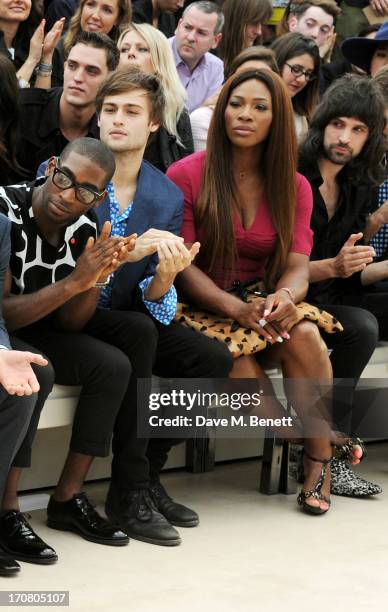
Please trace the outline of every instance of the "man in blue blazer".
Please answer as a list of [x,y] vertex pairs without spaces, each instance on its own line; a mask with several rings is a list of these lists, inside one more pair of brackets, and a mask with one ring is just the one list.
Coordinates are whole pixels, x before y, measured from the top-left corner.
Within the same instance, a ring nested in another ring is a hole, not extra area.
[[[10,223],[4,215],[0,213],[0,385],[0,504],[3,499],[6,481],[11,463],[23,439],[35,406],[39,385],[30,364],[46,365],[47,361],[39,355],[27,352],[12,350],[2,313],[3,289],[5,276],[10,256]],[[20,570],[20,565],[4,551],[0,549],[0,575],[14,574]],[[4,513],[0,509],[0,514]]]
[[[126,312],[126,316],[135,315],[139,311],[149,316],[147,336],[139,337],[139,352],[131,362],[132,372],[130,387],[132,386],[133,418],[124,422],[119,418],[116,423],[113,442],[112,478],[106,505],[107,516],[134,538],[156,544],[175,545],[180,543],[179,533],[171,526],[192,527],[199,523],[198,515],[192,510],[174,502],[159,481],[159,472],[166,460],[169,449],[176,441],[161,439],[148,440],[137,436],[136,394],[137,379],[144,377],[144,370],[163,377],[212,378],[227,377],[232,367],[232,358],[226,347],[188,329],[173,321],[176,312],[177,298],[174,282],[176,275],[188,266],[198,252],[200,245],[196,242],[189,251],[179,236],[183,213],[183,194],[168,178],[142,158],[148,139],[158,129],[164,108],[164,96],[157,78],[135,70],[111,75],[100,88],[96,101],[101,139],[115,155],[116,171],[107,187],[108,197],[96,211],[101,224],[108,220],[112,225],[112,235],[126,236],[137,233],[136,247],[128,256],[128,261],[111,277],[109,285],[101,291],[99,307]],[[145,343],[149,350],[141,350]]]

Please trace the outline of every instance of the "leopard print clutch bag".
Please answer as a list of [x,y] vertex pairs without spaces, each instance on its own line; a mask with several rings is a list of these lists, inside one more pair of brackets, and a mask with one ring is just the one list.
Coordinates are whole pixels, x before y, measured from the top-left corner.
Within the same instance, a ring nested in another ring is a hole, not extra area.
[[[266,348],[267,342],[263,337],[253,330],[241,327],[238,322],[231,319],[219,317],[216,315],[184,303],[179,302],[174,320],[181,324],[227,345],[234,359],[244,355],[251,355]],[[341,323],[329,313],[317,307],[306,302],[301,302],[296,305],[298,313],[296,324],[301,320],[306,319],[314,322],[327,333],[334,333],[344,331]],[[243,293],[239,292],[239,296],[246,301],[251,301],[258,297],[263,297],[267,295],[260,291],[255,291],[255,286],[245,287]]]

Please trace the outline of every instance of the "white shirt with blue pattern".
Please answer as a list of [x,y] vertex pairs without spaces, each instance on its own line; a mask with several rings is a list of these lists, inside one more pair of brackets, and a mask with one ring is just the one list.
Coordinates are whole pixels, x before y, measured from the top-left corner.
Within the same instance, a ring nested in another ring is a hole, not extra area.
[[[177,305],[177,295],[175,287],[173,285],[168,292],[157,301],[150,301],[145,299],[144,294],[147,288],[154,277],[149,276],[138,283],[142,293],[143,302],[150,313],[156,320],[165,325],[169,325],[175,316]],[[112,226],[111,235],[124,237],[127,222],[132,210],[132,201],[122,213],[120,213],[120,208],[116,198],[113,184],[110,182],[107,187],[109,197],[110,219]],[[110,308],[113,288],[114,275],[112,275],[109,284],[101,290],[99,306],[105,308]]]
[[[388,248],[388,224],[383,224],[371,241],[370,244],[375,250],[377,257],[380,257]],[[388,179],[379,187],[378,202],[379,207],[383,204],[388,200]]]

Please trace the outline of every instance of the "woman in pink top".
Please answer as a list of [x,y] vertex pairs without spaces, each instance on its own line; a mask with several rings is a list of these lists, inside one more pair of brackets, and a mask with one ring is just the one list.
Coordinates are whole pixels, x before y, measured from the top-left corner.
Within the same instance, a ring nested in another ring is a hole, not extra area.
[[[267,339],[271,345],[263,353],[237,358],[231,376],[237,378],[259,378],[266,397],[265,406],[272,414],[285,414],[273,396],[272,386],[263,368],[269,364],[280,364],[283,371],[287,396],[301,419],[304,432],[309,429],[310,437],[305,437],[305,482],[298,500],[306,512],[320,515],[329,509],[331,443],[330,410],[317,396],[320,392],[319,379],[331,382],[332,372],[326,347],[315,324],[305,320],[292,327],[296,310],[295,304],[303,299],[307,292],[309,280],[309,256],[312,245],[310,223],[312,196],[308,181],[296,172],[297,146],[290,97],[280,77],[267,69],[243,72],[230,78],[221,90],[210,128],[207,152],[196,153],[172,165],[167,174],[184,192],[185,204],[182,233],[187,243],[202,242],[197,261],[180,275],[180,288],[190,302],[210,311],[237,321],[241,326],[254,330]],[[236,280],[246,281],[261,278],[269,294],[266,298],[248,304],[226,291]],[[319,437],[311,437],[311,425],[316,418],[320,419]],[[359,462],[354,452],[354,462]]]

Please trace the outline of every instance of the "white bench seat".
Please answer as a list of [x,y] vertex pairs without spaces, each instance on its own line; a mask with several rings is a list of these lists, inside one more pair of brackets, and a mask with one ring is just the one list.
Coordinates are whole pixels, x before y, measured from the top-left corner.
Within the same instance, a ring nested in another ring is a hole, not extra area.
[[[71,425],[73,418],[76,405],[80,390],[80,387],[75,387],[58,385],[54,385],[53,390],[48,399],[42,411],[41,418],[39,424],[39,429],[44,429]],[[379,342],[379,343],[363,373],[361,378],[384,378],[388,379],[388,342]],[[271,377],[277,378],[281,376],[280,370],[272,370],[268,372]]]

